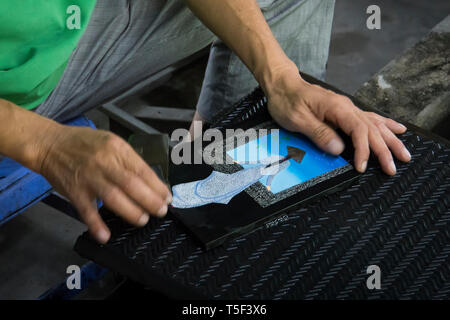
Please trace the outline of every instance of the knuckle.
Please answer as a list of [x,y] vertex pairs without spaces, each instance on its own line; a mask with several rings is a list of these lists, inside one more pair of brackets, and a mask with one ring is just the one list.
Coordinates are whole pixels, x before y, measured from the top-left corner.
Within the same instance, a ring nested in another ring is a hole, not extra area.
[[118,188],[114,186],[109,186],[111,187],[107,187],[103,192],[102,191],[100,196],[101,198],[106,203],[112,203],[110,202],[117,198],[116,197],[118,192]]
[[369,129],[368,125],[365,122],[361,121],[357,121],[355,125],[355,132],[359,134],[367,134]]
[[381,120],[374,118],[372,118],[370,119],[373,124],[377,129],[382,130],[384,129],[384,124]]
[[166,204],[161,200],[157,200],[159,201],[155,201],[155,202],[151,208],[150,212],[152,212],[154,214],[158,214],[158,211]]
[[80,205],[77,201],[71,200],[71,201],[74,205],[76,208],[79,215],[83,220],[84,221],[88,216],[92,214],[88,207],[87,207],[84,205]]
[[392,160],[392,156],[390,151],[389,150],[387,146],[383,145],[375,152],[378,158],[384,158],[386,160]]
[[132,174],[130,173],[126,173],[123,178],[122,184],[124,189],[127,190],[128,190],[134,185],[136,177]]
[[365,158],[369,158],[370,154],[370,148],[366,145],[362,145],[361,147],[360,145],[358,152],[359,150],[360,155]]
[[105,146],[107,149],[115,151],[115,150],[119,150],[123,147],[125,143],[124,142],[121,138],[114,134],[110,132],[105,131],[103,132],[102,133],[103,137]]
[[96,167],[100,166],[104,166],[109,163],[110,165],[114,163],[113,159],[117,160],[117,156],[122,153],[127,145],[121,138],[114,134],[109,132],[104,131],[100,133],[100,143],[97,147],[96,150],[90,159],[89,165]]
[[331,95],[337,95],[334,92],[319,85],[315,84],[310,84],[311,88],[312,88],[318,92],[321,93],[325,93]]
[[381,139],[382,135],[382,127],[371,121],[367,123],[368,129],[371,133],[377,139]]
[[143,210],[136,210],[136,214],[135,214],[130,218],[130,222],[133,224],[137,225],[139,224],[142,217],[145,213],[144,214]]
[[387,129],[382,130],[384,131],[380,131],[384,134],[382,136],[384,140],[390,144],[394,144],[398,142],[397,141],[399,142],[398,138],[394,135]]
[[147,185],[155,180],[157,181],[160,179],[150,166],[146,166],[148,165],[144,162],[140,164],[142,165],[138,165],[136,169],[136,174],[140,177],[142,178],[143,182],[147,184]]
[[325,142],[329,136],[330,134],[329,128],[327,126],[323,125],[318,125],[313,129],[313,133],[312,133],[315,139],[321,142]]
[[396,137],[393,137],[392,140],[392,144],[394,147],[395,148],[399,149],[404,148],[404,146],[403,142]]
[[82,213],[80,211],[80,215],[85,224],[91,227],[95,226],[98,222],[98,220],[96,214],[91,210],[87,210]]
[[361,134],[368,135],[369,130],[369,126],[365,123],[363,122],[359,122],[359,129],[361,132]]
[[368,126],[363,122],[359,121],[354,124],[350,135],[356,138],[360,139],[368,135]]
[[347,97],[342,95],[336,94],[335,93],[334,98],[335,103],[341,106],[348,106],[353,105],[352,101]]
[[347,105],[349,105],[354,106],[354,105],[351,99],[346,96],[341,96],[342,102],[343,103]]
[[393,161],[393,157],[391,152],[388,150],[387,150],[385,155],[384,155],[386,163],[387,162]]
[[332,105],[336,105],[340,106],[344,103],[343,102],[342,96],[333,93],[332,92],[328,98],[328,100]]
[[163,199],[159,195],[152,193],[150,197],[149,196],[149,201],[146,203],[144,207],[152,213],[157,213],[158,210],[160,210],[160,208],[164,206],[165,203]]
[[398,125],[398,123],[397,122],[393,120],[388,118],[385,118],[381,121],[383,121],[389,130],[390,130],[390,127]]
[[370,112],[365,112],[366,115],[371,118],[378,119],[379,119],[379,115],[374,112],[368,111]]

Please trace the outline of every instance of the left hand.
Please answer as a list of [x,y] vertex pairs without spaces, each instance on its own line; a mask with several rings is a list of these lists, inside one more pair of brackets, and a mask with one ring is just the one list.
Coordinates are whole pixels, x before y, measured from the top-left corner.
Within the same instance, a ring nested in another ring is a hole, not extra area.
[[268,108],[271,115],[281,126],[291,131],[301,132],[307,136],[326,152],[336,155],[340,154],[344,149],[344,144],[342,140],[333,128],[340,128],[351,137],[355,150],[354,162],[357,170],[363,173],[366,169],[371,149],[378,159],[384,172],[390,175],[396,174],[396,167],[393,160],[392,153],[401,161],[408,162],[411,158],[410,154],[403,144],[395,135],[406,132],[406,127],[395,121],[372,112],[365,112],[355,106],[350,99],[346,97],[307,82],[301,78],[295,65],[289,65],[285,68],[280,68],[276,77],[272,77],[273,81],[268,85],[262,86],[268,98]]

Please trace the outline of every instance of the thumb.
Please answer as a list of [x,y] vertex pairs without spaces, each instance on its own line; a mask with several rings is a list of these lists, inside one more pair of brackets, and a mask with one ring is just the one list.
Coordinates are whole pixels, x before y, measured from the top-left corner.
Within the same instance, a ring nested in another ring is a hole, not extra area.
[[302,133],[309,137],[318,147],[326,152],[334,155],[338,155],[342,153],[345,147],[344,143],[337,133],[327,124],[319,120],[316,117],[312,116],[304,120],[301,126],[297,129]]

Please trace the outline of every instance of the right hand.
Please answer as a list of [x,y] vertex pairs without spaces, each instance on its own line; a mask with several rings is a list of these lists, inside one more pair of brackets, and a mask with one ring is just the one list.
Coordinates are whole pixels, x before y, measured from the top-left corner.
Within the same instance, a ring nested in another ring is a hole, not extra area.
[[281,126],[291,131],[304,133],[321,149],[331,154],[338,155],[344,150],[344,143],[334,129],[341,128],[352,140],[355,150],[354,161],[356,169],[361,172],[365,172],[371,149],[377,157],[385,173],[389,175],[396,175],[396,170],[393,155],[403,162],[411,161],[411,155],[402,142],[396,135],[406,132],[406,127],[391,119],[383,117],[375,113],[363,111],[355,106],[350,99],[319,86],[310,84],[302,79],[295,64],[289,62],[285,68],[279,68],[279,76],[274,76],[272,83],[264,88],[268,98],[268,108],[271,115]]
[[36,171],[44,176],[52,185],[56,191],[69,199],[76,208],[92,236],[101,243],[106,243],[110,237],[110,232],[98,213],[96,199],[101,199],[104,205],[128,222],[136,226],[144,226],[148,221],[150,215],[161,217],[165,216],[172,198],[168,188],[157,176],[153,171],[133,149],[129,144],[115,134],[105,131],[79,127],[56,125],[51,131],[46,142],[47,148],[42,148]]

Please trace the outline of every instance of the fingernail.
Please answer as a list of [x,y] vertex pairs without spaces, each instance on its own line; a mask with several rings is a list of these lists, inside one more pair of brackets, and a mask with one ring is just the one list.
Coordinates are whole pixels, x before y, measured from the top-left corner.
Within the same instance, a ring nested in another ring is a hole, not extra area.
[[104,229],[100,229],[99,231],[98,229],[96,236],[99,242],[103,244],[107,243],[110,237],[110,233]]
[[396,167],[394,162],[392,159],[389,165],[389,171],[393,174],[391,175],[395,175],[396,171]]
[[149,219],[149,215],[144,213],[144,215],[143,213],[139,219],[138,224],[140,226],[144,226],[148,223]]
[[336,155],[342,153],[343,149],[344,151],[345,146],[341,139],[335,138],[334,138],[327,144],[326,148],[327,152],[331,153]]
[[411,160],[411,155],[409,151],[405,148],[404,148],[402,152],[404,158],[408,160],[407,161]]
[[399,122],[400,127],[405,131],[407,130],[407,127],[400,123]]
[[361,164],[360,168],[361,172],[365,172],[367,167],[367,161],[365,161]]
[[166,215],[168,208],[167,204],[166,204],[164,205],[163,205],[157,213],[160,217],[161,215],[161,217]]
[[169,193],[166,198],[165,200],[167,204],[170,204],[171,203],[173,198],[172,199],[172,195]]

